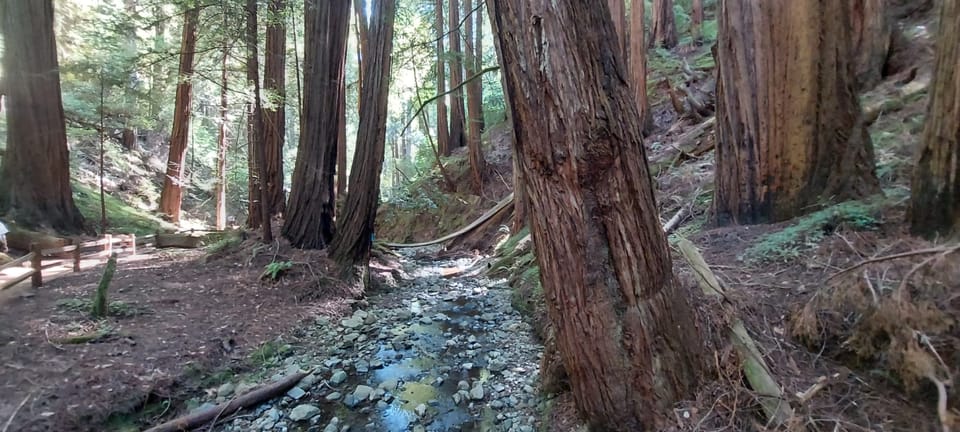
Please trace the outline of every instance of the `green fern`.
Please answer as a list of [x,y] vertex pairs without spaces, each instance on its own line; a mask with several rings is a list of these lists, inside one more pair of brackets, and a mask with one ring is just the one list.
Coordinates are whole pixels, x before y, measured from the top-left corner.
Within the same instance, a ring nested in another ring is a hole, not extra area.
[[275,281],[286,271],[292,268],[293,262],[288,260],[286,261],[274,261],[266,265],[264,270],[260,277],[261,279],[268,278]]

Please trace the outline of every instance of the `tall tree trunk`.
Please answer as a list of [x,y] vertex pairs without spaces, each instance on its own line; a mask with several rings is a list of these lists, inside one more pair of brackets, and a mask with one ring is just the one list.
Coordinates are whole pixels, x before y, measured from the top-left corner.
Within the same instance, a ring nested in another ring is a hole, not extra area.
[[0,27],[5,45],[3,60],[3,74],[6,96],[8,129],[6,151],[0,169],[0,213],[10,212],[17,223],[30,227],[48,226],[64,232],[77,232],[82,230],[84,221],[73,200],[70,182],[70,169],[54,29],[54,8],[51,0],[0,2]]
[[254,203],[254,196],[259,199],[258,207],[262,241],[267,244],[273,241],[269,200],[268,190],[266,186],[267,170],[267,151],[265,141],[265,131],[259,74],[259,62],[258,43],[256,33],[258,18],[258,9],[257,0],[247,0],[246,5],[247,24],[246,31],[246,42],[248,51],[247,66],[248,77],[252,78],[253,94],[253,121],[250,137],[252,154],[247,155],[251,160],[255,160],[257,184],[256,189],[250,198],[250,202]]
[[[475,36],[474,49],[475,51],[474,56],[476,64],[474,69],[478,72],[483,70],[483,61],[484,57],[483,48],[483,25],[484,19],[483,6],[486,0],[476,0],[475,15],[476,22],[474,30]],[[481,109],[479,117],[475,119],[478,123],[479,128],[481,132],[486,130],[485,123],[485,117],[482,110],[483,104],[483,81],[480,76],[474,81],[477,88],[478,99],[481,105]]]
[[625,0],[608,0],[612,20],[615,28],[615,32],[618,41],[621,47],[621,52],[624,59],[628,59],[627,40],[627,36],[626,32],[627,28]]
[[[450,152],[466,145],[466,139],[464,127],[465,115],[462,84],[463,80],[463,52],[461,48],[461,41],[459,0],[450,0],[448,9],[449,19],[449,43],[450,73],[450,88],[454,90],[450,93],[449,140],[448,148]],[[449,155],[449,152],[444,154]]]
[[[467,91],[468,149],[468,158],[470,166],[472,189],[477,195],[481,194],[483,185],[483,172],[485,168],[485,162],[481,146],[481,124],[483,115],[480,83],[481,79],[477,78],[466,84]],[[465,38],[466,44],[464,48],[466,71],[467,76],[472,77],[479,71],[474,44],[476,40],[474,33],[474,17],[468,17],[465,22]],[[464,14],[469,14],[473,5],[471,0],[463,1]]]
[[720,38],[718,48],[716,188],[714,203],[719,224],[780,222],[807,212],[825,201],[855,198],[879,192],[872,145],[865,127],[859,101],[855,91],[855,79],[850,50],[849,2],[834,1],[829,9],[816,0],[795,0],[787,2],[758,2],[747,0],[724,0],[718,13]]
[[703,38],[702,33],[702,26],[704,18],[703,0],[692,0],[691,13],[691,33],[694,43],[698,44],[702,43]]
[[200,8],[191,8],[185,12],[181,46],[179,69],[179,82],[176,93],[174,115],[166,173],[160,199],[160,211],[176,224],[180,220],[184,181],[186,156],[192,107],[192,79],[197,36],[197,28]]
[[[259,92],[255,91],[247,104],[247,117],[248,183],[248,215],[247,224],[248,228],[255,229],[261,227],[262,223],[261,190],[259,155],[259,148],[262,144],[263,138],[263,113],[260,107]],[[258,33],[257,0],[246,0],[245,6],[246,10],[245,30],[246,60],[245,65],[247,86],[259,88]]]
[[[344,205],[343,217],[338,218],[337,234],[330,246],[330,255],[344,271],[352,271],[357,265],[366,266],[369,261],[369,254],[373,239],[375,219],[379,201],[381,172],[383,164],[388,101],[396,4],[395,0],[382,0],[373,3],[366,38],[367,55],[364,59],[360,99],[366,101],[361,105],[356,151],[350,175],[351,188]],[[364,269],[363,276],[365,280],[367,273]]]
[[305,7],[304,102],[304,112],[301,118],[301,135],[283,234],[295,247],[317,249],[326,247],[333,237],[334,230],[335,200],[334,180],[337,166],[337,143],[340,136],[341,118],[339,106],[346,97],[343,85],[351,0],[308,0]]
[[[216,165],[215,204],[215,228],[222,231],[226,226],[226,163],[227,153],[229,146],[227,140],[228,106],[228,75],[227,62],[229,55],[229,43],[225,38],[221,61],[220,117],[218,127],[218,141]],[[224,22],[226,25],[226,11],[224,11]]]
[[675,402],[692,395],[704,366],[694,315],[685,291],[673,274],[670,254],[658,217],[634,98],[624,79],[624,62],[619,58],[614,27],[607,6],[589,1],[528,0],[524,1],[494,0],[505,73],[521,167],[529,190],[532,233],[550,318],[555,325],[557,344],[572,386],[574,401],[592,427],[601,430],[659,430],[655,419]]
[[647,68],[646,53],[647,49],[644,26],[645,9],[643,0],[634,0],[631,9],[630,54],[630,66],[631,82],[636,101],[641,122],[642,131],[646,134],[651,133],[655,125],[652,111],[647,94]]
[[[444,23],[443,4],[445,0],[436,0],[435,5],[435,23],[437,39],[437,53],[436,78],[437,94],[444,94],[446,91],[446,83],[444,41]],[[437,144],[441,155],[450,155],[449,130],[449,124],[447,113],[446,97],[442,97],[437,100]]]
[[[138,96],[135,91],[137,76],[131,69],[127,71],[128,80],[124,88],[124,95],[125,111],[122,116],[124,123],[124,127],[121,133],[121,146],[128,151],[139,150],[137,137],[138,133],[136,128],[130,124],[132,119],[133,112],[138,110],[137,104],[138,100]],[[137,28],[131,23],[126,24],[123,28],[128,31],[124,46],[124,56],[130,59],[137,57],[138,47],[138,41]],[[124,14],[131,19],[137,15],[137,5],[135,0],[124,0]]]
[[673,7],[673,0],[653,0],[652,13],[653,20],[652,21],[651,32],[652,36],[651,46],[655,47],[672,48],[678,44],[678,35],[676,29],[676,22]]
[[849,0],[852,7],[850,18],[850,25],[852,29],[853,47],[857,84],[858,90],[867,90],[876,86],[882,79],[883,70],[892,44],[894,27],[887,10],[887,0]]
[[936,49],[935,75],[932,85],[923,141],[913,177],[911,207],[908,217],[913,233],[929,237],[960,234],[960,93],[960,41],[957,37],[960,31],[960,3],[956,0],[944,0],[941,5],[940,19]]
[[265,173],[265,184],[269,213],[276,216],[285,212],[285,201],[283,167],[283,150],[285,139],[285,120],[286,28],[283,16],[286,6],[286,0],[270,0],[268,11],[269,15],[266,28],[264,78],[263,87],[267,102],[263,112],[264,132],[264,143],[266,160]]
[[339,100],[337,117],[338,125],[338,131],[336,151],[336,191],[335,202],[345,198],[348,184],[347,178],[347,149],[346,126],[346,83],[345,74],[346,70],[344,67],[344,76],[340,78],[341,87],[340,92],[345,96]]
[[[166,88],[166,74],[164,62],[154,62],[150,69],[149,110],[151,119],[159,119],[162,109],[162,102]],[[157,52],[161,52],[166,49],[166,27],[168,20],[160,19],[153,22],[153,49]],[[152,3],[151,10],[153,16],[159,17],[165,15],[162,3]]]

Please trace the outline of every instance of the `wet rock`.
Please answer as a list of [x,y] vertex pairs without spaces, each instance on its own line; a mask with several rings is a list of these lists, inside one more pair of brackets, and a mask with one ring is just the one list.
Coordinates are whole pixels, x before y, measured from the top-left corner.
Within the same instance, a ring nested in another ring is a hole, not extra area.
[[367,373],[369,370],[369,364],[368,362],[363,360],[359,360],[354,364],[355,370],[359,373]]
[[289,397],[294,400],[298,400],[303,397],[306,393],[304,390],[299,387],[293,387],[285,394]]
[[429,325],[433,323],[433,321],[431,318],[427,317],[423,317],[421,318],[420,318],[419,322],[424,325]]
[[338,385],[342,383],[347,379],[347,373],[343,370],[335,370],[331,376],[330,381],[331,385]]
[[484,390],[481,382],[477,381],[474,385],[469,394],[471,400],[482,400],[484,397]]
[[302,404],[295,407],[289,414],[289,418],[293,421],[303,421],[308,420],[319,414],[320,414],[320,409],[314,405],[306,404]]
[[337,417],[333,417],[324,429],[323,432],[338,432],[339,430],[339,420]]
[[418,417],[423,417],[425,414],[427,409],[427,405],[420,403],[415,409],[415,411]]
[[462,369],[467,370],[471,370],[474,366],[474,364],[469,362],[462,364]]
[[345,405],[350,408],[354,408],[358,405],[360,401],[357,397],[352,394],[350,394],[345,397],[343,401],[344,405]]
[[458,405],[463,401],[463,397],[460,392],[459,392],[452,394],[452,398],[453,400],[455,405]]
[[341,396],[343,395],[339,392],[332,392],[325,397],[326,400],[331,401],[335,401],[340,400]]
[[308,390],[314,386],[321,378],[317,375],[313,374],[309,374],[302,379],[298,382],[297,387],[304,390]]

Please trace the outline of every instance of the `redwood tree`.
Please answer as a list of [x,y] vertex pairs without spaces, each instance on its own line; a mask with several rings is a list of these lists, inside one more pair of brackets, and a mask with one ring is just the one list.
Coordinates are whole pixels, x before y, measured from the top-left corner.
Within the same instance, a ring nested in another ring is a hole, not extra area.
[[283,214],[285,206],[285,196],[283,188],[283,152],[285,132],[285,96],[286,32],[283,15],[286,7],[285,0],[271,0],[269,4],[266,31],[264,59],[265,59],[263,86],[266,103],[263,110],[264,144],[266,164],[264,168],[264,186],[266,190],[268,208],[271,215]]
[[692,0],[691,11],[691,34],[694,42],[698,44],[702,42],[702,26],[704,18],[703,0]]
[[[627,26],[625,2],[627,0],[608,0],[610,11],[618,41],[621,45],[624,59],[628,58],[627,39]],[[636,3],[642,2],[642,0],[634,1],[634,7],[636,7]]]
[[[437,40],[437,53],[436,76],[437,94],[444,94],[446,91],[445,55],[444,50],[444,23],[443,4],[444,0],[436,0],[435,7],[435,24]],[[449,125],[447,113],[446,97],[437,98],[437,140],[438,150],[441,155],[450,155],[449,134]]]
[[882,80],[883,71],[893,40],[893,22],[889,15],[887,0],[850,0],[851,7],[850,20],[856,75],[858,89],[863,90],[872,88]]
[[[225,37],[223,43],[221,61],[220,116],[218,126],[218,140],[216,166],[215,194],[215,228],[219,230],[226,229],[226,160],[229,146],[227,140],[228,106],[228,74],[227,63],[230,51],[229,42]],[[224,9],[224,29],[228,23],[226,11]]]
[[385,149],[385,139],[396,2],[392,0],[382,0],[373,3],[367,31],[362,33],[366,38],[366,56],[362,64],[362,80],[360,99],[364,101],[360,111],[356,151],[350,174],[351,187],[344,204],[342,216],[338,218],[337,233],[330,245],[330,255],[343,270],[351,271],[358,265],[366,266],[368,262],[380,192],[380,181]]
[[849,2],[841,0],[830,2],[831,8],[816,0],[761,2],[749,0],[725,0],[720,4],[718,54],[716,184],[714,202],[718,223],[761,223],[781,221],[797,216],[828,200],[841,200],[865,196],[879,191],[871,142],[866,130],[857,94],[850,49]]
[[466,140],[464,127],[465,115],[462,84],[463,80],[463,52],[461,48],[460,13],[459,0],[450,0],[448,9],[449,21],[449,49],[448,56],[450,60],[450,86],[451,90],[450,97],[449,136],[448,151],[452,151],[466,145]]
[[913,177],[911,207],[908,218],[913,233],[930,237],[960,233],[960,40],[956,37],[960,29],[960,2],[953,0],[942,1],[936,51],[935,74],[932,84],[923,140]]
[[54,29],[54,8],[51,0],[0,1],[0,29],[4,42],[3,73],[5,100],[8,125],[6,151],[0,171],[0,211],[11,211],[17,223],[27,226],[48,226],[66,232],[75,232],[83,229],[83,218],[74,203],[70,183],[70,169]]
[[643,0],[634,0],[631,9],[631,27],[629,44],[630,48],[629,52],[631,81],[637,105],[643,131],[647,133],[651,132],[654,126],[654,121],[647,93],[647,71],[646,52],[647,48],[645,36],[644,23],[645,8]]
[[651,46],[668,48],[672,48],[677,45],[678,39],[675,16],[673,6],[673,0],[653,0],[652,11],[652,20],[651,33],[652,35]]
[[660,226],[651,178],[647,167],[635,99],[624,79],[624,68],[607,4],[588,0],[494,0],[505,74],[521,168],[529,194],[531,229],[550,318],[556,329],[556,340],[579,410],[596,430],[658,430],[657,416],[678,400],[692,396],[703,367],[695,316],[687,295],[673,273],[670,252]]
[[192,79],[197,37],[197,28],[200,9],[195,7],[187,10],[184,16],[184,23],[181,42],[179,70],[179,83],[176,91],[174,112],[167,167],[160,199],[160,211],[167,216],[174,222],[179,222],[180,218],[185,172],[186,153],[189,135],[189,129],[192,107]]
[[[481,193],[483,181],[483,172],[485,168],[485,162],[481,147],[481,127],[483,119],[481,78],[477,77],[466,84],[467,91],[468,147],[468,156],[471,172],[472,186],[475,193]],[[480,71],[481,62],[475,44],[479,41],[474,32],[474,22],[481,23],[473,17],[468,17],[465,22],[465,38],[467,42],[464,51],[467,76],[472,77]],[[471,0],[466,0],[463,2],[465,14],[469,14],[473,5]],[[475,13],[480,14],[480,7],[482,0],[477,0],[478,7]]]
[[305,6],[304,101],[304,111],[301,117],[301,133],[283,234],[295,247],[318,249],[326,247],[333,237],[334,230],[335,196],[334,183],[341,112],[338,108],[345,96],[345,88],[342,84],[345,74],[345,62],[351,0],[308,0]]
[[247,85],[253,88],[253,94],[247,103],[247,132],[248,168],[248,213],[247,226],[252,229],[261,228],[264,213],[269,213],[263,211],[261,192],[261,172],[259,158],[260,147],[263,143],[263,114],[260,100],[259,83],[258,26],[258,7],[257,0],[245,0],[245,27],[244,40],[246,47],[246,55],[245,68]]

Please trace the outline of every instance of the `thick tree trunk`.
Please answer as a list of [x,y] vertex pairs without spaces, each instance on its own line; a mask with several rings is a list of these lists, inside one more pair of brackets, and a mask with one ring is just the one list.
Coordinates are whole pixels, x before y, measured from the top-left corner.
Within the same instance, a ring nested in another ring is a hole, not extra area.
[[672,48],[678,44],[678,35],[676,29],[676,23],[673,5],[673,0],[653,0],[651,32],[652,36],[651,46],[655,47]]
[[305,6],[304,111],[301,121],[301,135],[283,234],[295,247],[317,249],[326,247],[333,237],[334,230],[335,198],[334,179],[336,171],[337,145],[341,123],[339,106],[345,98],[343,82],[345,74],[345,64],[351,0],[309,0]]
[[[483,174],[485,167],[485,162],[481,146],[481,126],[483,115],[481,89],[479,85],[482,79],[477,78],[466,84],[467,91],[468,147],[468,158],[470,166],[472,189],[477,195],[481,194],[483,185]],[[476,56],[474,28],[474,17],[468,17],[465,22],[465,37],[466,45],[464,51],[467,76],[473,77],[478,71],[479,60]],[[463,5],[465,14],[469,14],[473,5],[471,0],[464,0]]]
[[389,89],[396,4],[395,0],[382,0],[373,3],[367,31],[366,54],[364,58],[360,99],[364,101],[360,111],[356,152],[350,174],[351,189],[344,204],[343,216],[338,219],[337,234],[330,246],[330,255],[344,271],[352,271],[357,265],[366,266],[369,261],[369,254],[373,239],[375,219],[379,201],[381,169],[383,165]]
[[18,224],[30,227],[48,226],[63,232],[77,232],[83,230],[83,219],[73,200],[70,182],[70,169],[54,29],[54,8],[51,0],[0,2],[0,29],[4,41],[3,72],[7,109],[7,145],[0,169],[0,213],[10,213]]
[[139,146],[137,140],[137,130],[130,128],[124,128],[121,133],[121,144],[123,148],[129,151],[138,150]]
[[257,184],[256,191],[251,195],[250,202],[254,202],[254,195],[259,199],[258,207],[262,241],[267,244],[273,241],[270,210],[268,190],[266,186],[267,170],[267,152],[265,141],[264,111],[261,100],[262,95],[259,77],[259,63],[258,44],[256,34],[258,15],[258,7],[257,0],[247,0],[246,5],[247,22],[246,33],[248,54],[247,63],[247,71],[248,77],[252,78],[253,94],[253,123],[250,136],[252,144],[250,148],[253,152],[247,156],[252,160],[255,160]]
[[850,24],[852,31],[852,40],[857,83],[858,90],[867,90],[876,86],[882,79],[883,70],[892,44],[894,27],[887,10],[887,0],[850,0],[851,5]]
[[[437,94],[444,94],[446,91],[446,83],[444,41],[444,23],[443,4],[445,0],[436,0],[435,5],[435,23],[437,39],[437,53],[436,76]],[[450,155],[449,132],[449,123],[447,115],[446,97],[437,99],[437,140],[438,150],[441,155]]]
[[[625,0],[608,0],[612,20],[615,27],[617,38],[622,48],[621,51],[624,60],[628,58],[627,40],[627,36],[626,32],[627,28],[626,10],[625,5]],[[634,2],[634,8],[641,0]]]
[[913,233],[929,237],[953,235],[960,234],[960,93],[960,40],[956,37],[960,29],[960,2],[953,0],[944,0],[941,5],[940,20],[936,50],[935,76],[930,91],[930,99],[923,140],[913,178],[911,207],[908,217]]
[[[448,149],[450,152],[466,145],[465,126],[465,115],[462,84],[463,80],[463,52],[461,48],[461,41],[459,0],[450,0],[448,9],[449,19],[449,49],[448,56],[450,60],[450,88],[454,89],[450,94],[449,139]],[[449,155],[449,152],[444,154]]]
[[[259,91],[255,91],[247,105],[247,126],[248,194],[248,210],[247,227],[253,229],[261,227],[263,220],[262,216],[260,170],[258,146],[262,146],[263,138],[263,122],[259,99]],[[258,29],[257,4],[255,0],[246,0],[246,14],[244,39],[246,47],[246,59],[245,63],[247,86],[259,88]]]
[[694,43],[698,44],[702,43],[703,38],[702,33],[702,26],[704,18],[703,0],[692,0],[691,11],[691,33]]
[[263,111],[264,142],[266,161],[264,177],[269,213],[276,216],[285,212],[285,198],[283,176],[283,150],[285,139],[285,103],[286,28],[283,17],[286,7],[285,0],[271,0],[269,4],[269,20],[266,28],[264,78],[264,94],[267,101]]
[[718,48],[716,187],[714,203],[719,224],[777,222],[798,216],[829,200],[843,200],[872,194],[880,191],[875,173],[872,144],[866,130],[856,92],[849,31],[849,2],[833,1],[830,8],[815,0],[798,0],[787,2],[757,2],[745,0],[725,0],[718,13],[720,38]]
[[640,0],[635,0],[632,5],[631,11],[630,54],[630,64],[631,84],[635,97],[642,129],[645,134],[649,134],[654,128],[654,119],[647,92],[647,68],[646,53],[647,49],[644,26],[645,14],[644,2]]
[[625,65],[619,58],[614,28],[607,5],[585,0],[532,0],[524,1],[494,0],[505,74],[522,169],[530,195],[532,233],[551,322],[555,323],[557,344],[579,409],[596,430],[658,430],[657,418],[677,401],[692,395],[704,365],[694,315],[686,293],[673,274],[670,254],[657,214],[651,178],[647,167],[635,99],[623,78]]
[[160,211],[174,222],[179,222],[182,202],[185,172],[185,160],[188,141],[192,106],[192,79],[197,36],[197,28],[199,16],[199,8],[193,8],[186,11],[184,18],[184,23],[181,46],[179,69],[179,82],[176,93],[173,122],[166,173],[160,199]]
[[221,61],[220,117],[218,127],[218,141],[216,165],[215,201],[215,228],[222,231],[226,226],[226,165],[227,151],[229,147],[227,140],[228,106],[228,75],[227,62],[229,55],[229,48],[228,43],[225,39]]

